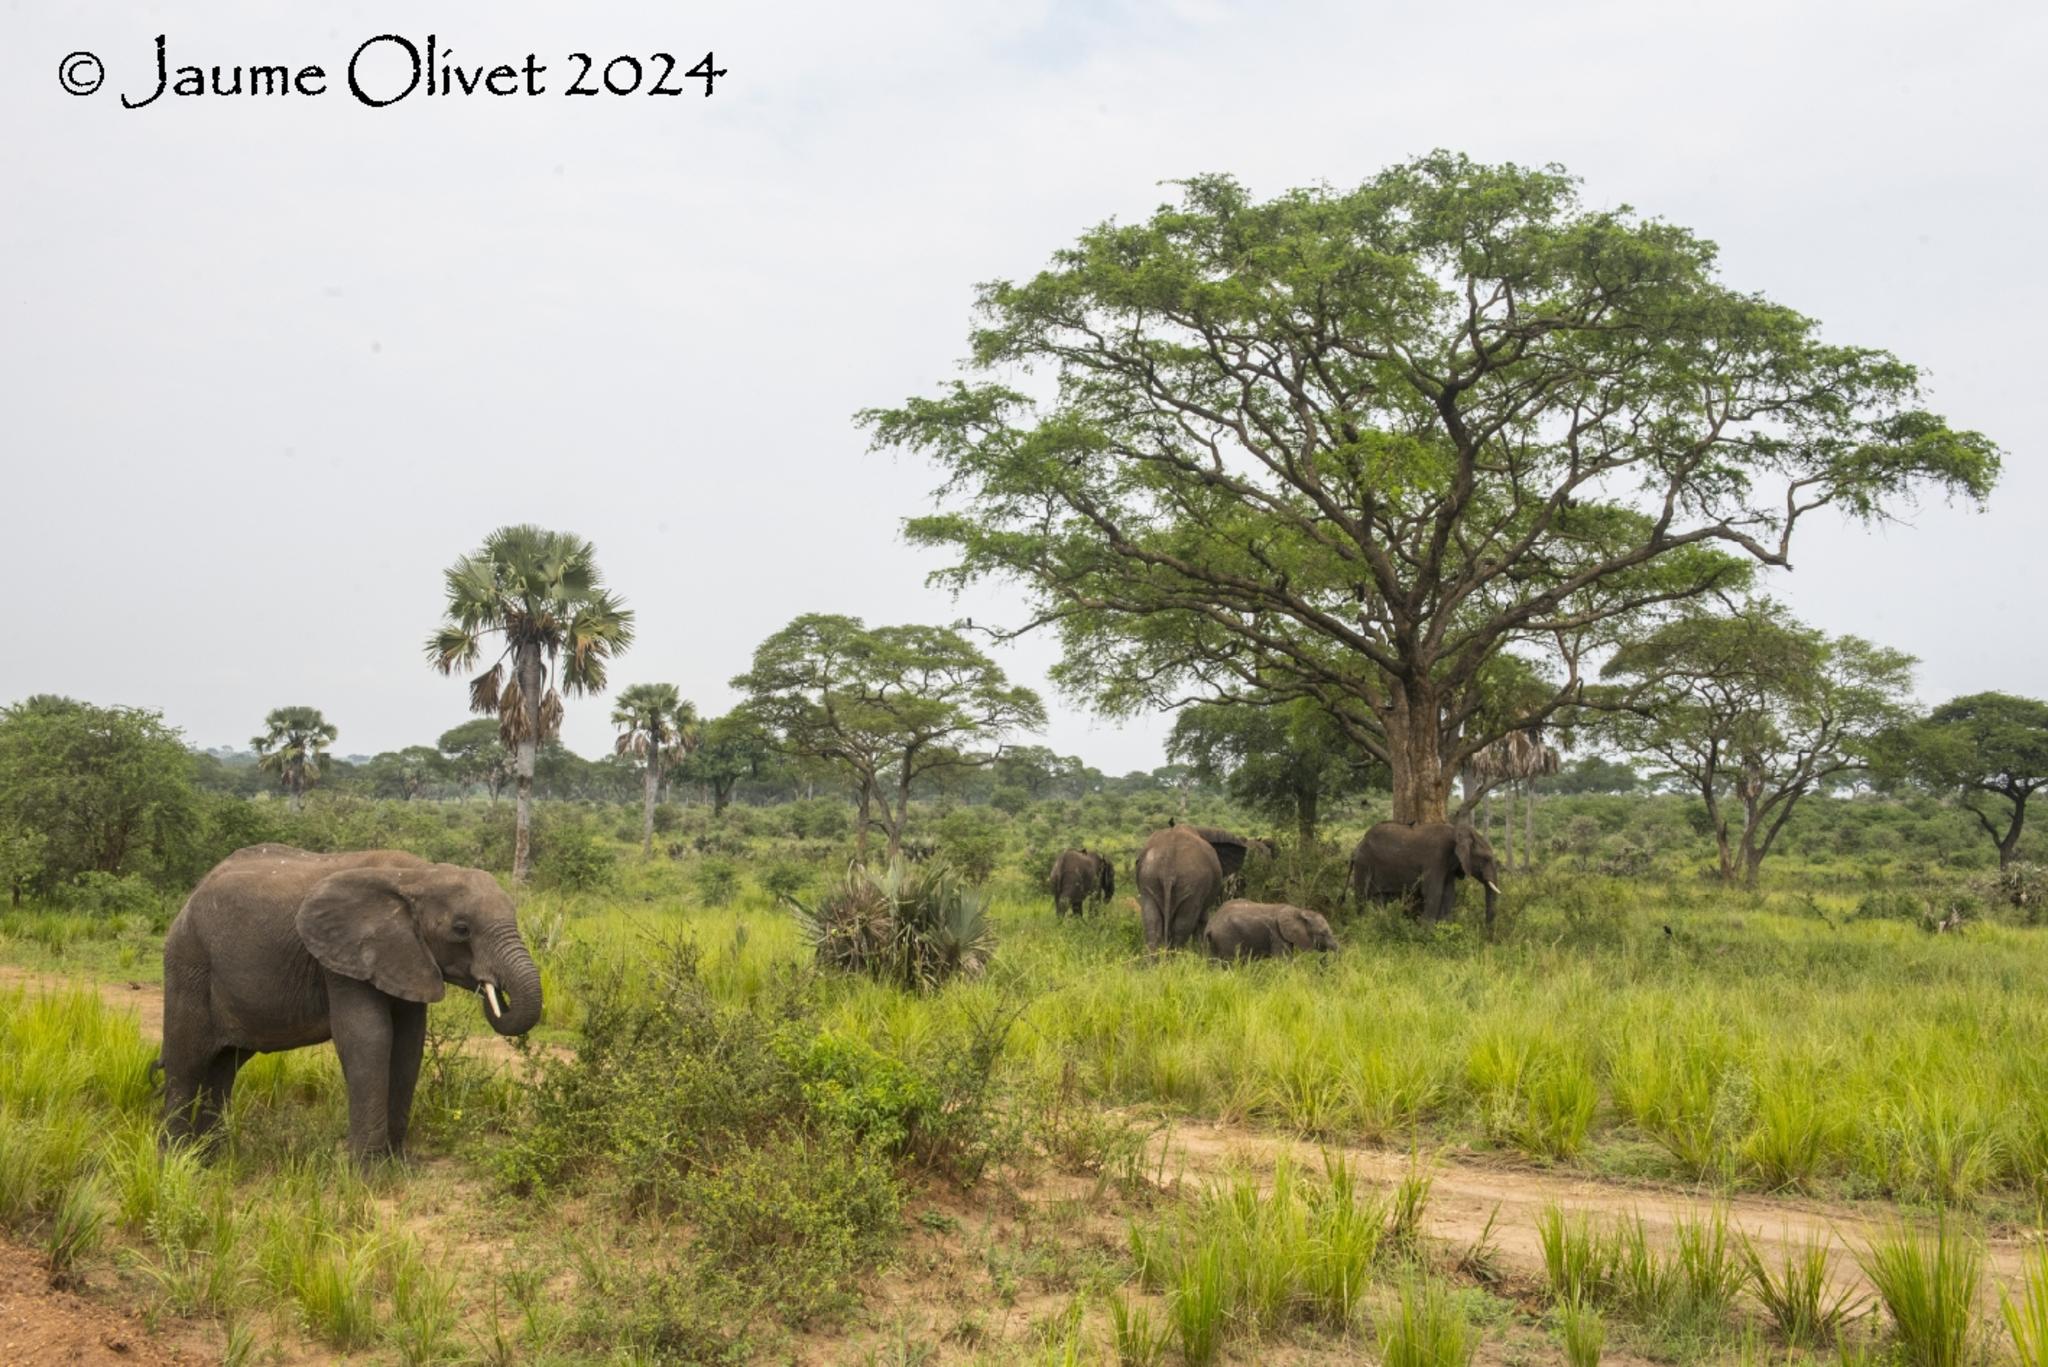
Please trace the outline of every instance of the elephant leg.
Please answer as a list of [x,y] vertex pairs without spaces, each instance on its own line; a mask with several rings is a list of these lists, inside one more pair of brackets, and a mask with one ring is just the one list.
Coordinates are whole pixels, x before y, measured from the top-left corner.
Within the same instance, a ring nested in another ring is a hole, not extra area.
[[359,1164],[386,1152],[390,1146],[390,1107],[394,1025],[390,1000],[368,984],[329,973],[327,977],[332,1036],[345,1079],[349,1105],[349,1150]]
[[1156,898],[1148,895],[1141,897],[1141,925],[1147,951],[1156,951],[1162,947],[1165,937],[1162,911]]
[[387,1125],[390,1151],[402,1155],[408,1134],[410,1113],[422,1062],[428,1007],[423,1003],[397,1001],[392,1004],[392,1043],[389,1070]]

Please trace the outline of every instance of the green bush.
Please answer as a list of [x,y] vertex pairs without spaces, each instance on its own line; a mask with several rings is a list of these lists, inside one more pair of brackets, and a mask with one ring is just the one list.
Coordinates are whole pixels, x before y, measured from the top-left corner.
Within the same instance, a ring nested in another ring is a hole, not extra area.
[[815,876],[813,870],[804,864],[788,861],[782,861],[770,865],[761,877],[761,884],[770,895],[779,899],[790,899],[813,884]]
[[699,900],[707,907],[721,907],[731,904],[739,890],[740,878],[738,870],[730,861],[720,858],[705,858],[698,863],[693,878]]
[[599,833],[582,823],[548,822],[541,832],[536,833],[533,863],[536,881],[546,887],[570,891],[601,891],[615,886],[618,880],[617,849]]
[[942,819],[937,830],[938,842],[943,858],[969,881],[976,884],[986,883],[1001,861],[1005,840],[1003,827],[984,810],[973,808],[958,808]]
[[79,874],[63,891],[63,902],[68,909],[91,916],[149,916],[164,911],[168,900],[166,894],[138,875],[132,874],[118,876],[95,870]]

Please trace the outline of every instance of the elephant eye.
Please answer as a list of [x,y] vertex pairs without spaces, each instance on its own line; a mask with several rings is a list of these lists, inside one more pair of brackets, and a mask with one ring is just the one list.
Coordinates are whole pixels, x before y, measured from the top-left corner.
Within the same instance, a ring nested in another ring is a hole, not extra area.
[[470,923],[465,919],[457,918],[452,925],[453,933],[459,938],[468,938],[470,933]]

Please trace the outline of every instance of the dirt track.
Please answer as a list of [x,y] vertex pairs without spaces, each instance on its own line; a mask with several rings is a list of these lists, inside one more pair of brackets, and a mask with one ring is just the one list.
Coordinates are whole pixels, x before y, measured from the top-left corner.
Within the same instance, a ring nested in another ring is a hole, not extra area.
[[[1835,1251],[1837,1283],[1869,1295],[1872,1289],[1854,1260],[1871,1238],[1895,1228],[1883,1212],[1791,1198],[1722,1197],[1607,1181],[1568,1172],[1483,1162],[1446,1155],[1422,1160],[1433,1181],[1423,1229],[1455,1252],[1472,1247],[1493,1218],[1490,1240],[1499,1266],[1512,1276],[1539,1282],[1545,1277],[1536,1222],[1547,1205],[1587,1214],[1597,1227],[1625,1214],[1639,1216],[1653,1245],[1667,1248],[1675,1242],[1678,1223],[1720,1203],[1733,1226],[1747,1233],[1775,1264],[1774,1250],[1803,1246],[1816,1238]],[[1189,1122],[1161,1136],[1167,1153],[1154,1149],[1154,1161],[1168,1178],[1196,1184],[1220,1178],[1234,1168],[1269,1175],[1276,1159],[1286,1153],[1307,1173],[1320,1173],[1325,1152],[1341,1153],[1356,1174],[1388,1188],[1410,1171],[1415,1161],[1408,1153],[1300,1141],[1266,1132]],[[1985,1240],[1986,1300],[1995,1308],[1999,1284],[2017,1281],[2028,1244],[2019,1238],[1997,1237]]]

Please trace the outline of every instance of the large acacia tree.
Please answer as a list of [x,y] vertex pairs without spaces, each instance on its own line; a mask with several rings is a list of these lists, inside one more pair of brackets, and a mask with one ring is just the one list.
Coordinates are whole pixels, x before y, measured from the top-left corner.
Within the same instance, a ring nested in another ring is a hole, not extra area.
[[478,551],[460,558],[445,573],[447,603],[444,622],[426,642],[428,663],[444,674],[475,669],[493,636],[498,656],[470,685],[471,711],[498,717],[501,740],[515,756],[517,808],[513,877],[522,882],[528,874],[532,795],[537,747],[557,736],[563,711],[562,694],[603,692],[608,661],[631,644],[634,614],[602,586],[592,543],[573,535],[524,524],[494,530]]
[[954,629],[917,625],[867,627],[856,617],[807,613],[758,646],[750,670],[731,681],[747,694],[746,710],[774,733],[783,749],[797,758],[830,763],[850,780],[858,802],[857,839],[864,854],[870,822],[878,816],[887,831],[889,858],[900,852],[912,792],[919,782],[944,771],[978,768],[995,762],[1007,734],[1040,729],[1045,721],[1042,703],[1030,689],[1010,684],[999,667]]
[[[1916,369],[1887,353],[1824,341],[1812,319],[1718,281],[1712,245],[1669,223],[1583,206],[1567,175],[1437,153],[1383,172],[1354,189],[1308,189],[1260,202],[1229,177],[1198,177],[1146,221],[1092,228],[1032,280],[982,286],[968,380],[862,417],[878,447],[925,452],[945,473],[941,512],[909,521],[908,537],[958,557],[938,578],[956,587],[994,576],[1024,584],[1035,609],[1017,631],[1053,624],[1064,639],[1058,683],[1113,713],[1207,698],[1314,699],[1391,777],[1397,819],[1440,819],[1463,761],[1500,735],[1537,726],[1581,699],[1583,671],[1623,634],[1691,599],[1742,586],[1756,566],[1788,566],[1797,525],[1825,509],[1872,521],[1921,491],[1981,498],[1995,483],[1997,448],[1922,408]],[[1512,708],[1491,700],[1486,676],[1506,657],[1527,662],[1546,686]]]

